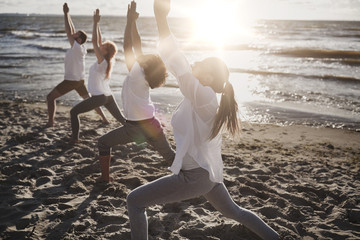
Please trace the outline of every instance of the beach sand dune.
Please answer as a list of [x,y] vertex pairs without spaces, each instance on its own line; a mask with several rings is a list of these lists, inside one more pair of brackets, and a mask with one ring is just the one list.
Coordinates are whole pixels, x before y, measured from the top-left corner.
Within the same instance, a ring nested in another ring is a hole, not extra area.
[[[115,181],[110,184],[96,182],[99,172],[97,145],[97,138],[120,125],[113,119],[110,125],[102,125],[98,116],[94,113],[81,115],[81,143],[74,145],[68,144],[70,132],[69,107],[60,106],[56,118],[56,127],[43,129],[47,115],[45,105],[6,101],[1,101],[0,124],[1,133],[0,176],[0,239],[131,239],[126,206],[126,196],[133,188],[170,173],[166,168],[171,164],[165,161],[155,152],[145,144],[138,145],[133,143],[114,148],[111,166],[111,173]],[[264,220],[281,234],[284,239],[360,239],[360,133],[343,130],[294,126],[253,125],[245,123],[240,139],[234,140],[224,135],[223,150],[225,184],[236,203],[259,214]],[[211,206],[203,197],[176,203],[152,206],[148,209],[149,231],[149,239],[260,239],[240,224],[224,217]],[[164,120],[166,133],[173,146],[174,140],[168,122]]]

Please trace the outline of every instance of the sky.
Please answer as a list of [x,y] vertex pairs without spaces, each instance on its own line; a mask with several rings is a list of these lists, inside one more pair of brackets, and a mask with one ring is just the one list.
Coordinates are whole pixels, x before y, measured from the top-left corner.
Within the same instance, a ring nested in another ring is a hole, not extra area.
[[[360,21],[360,0],[172,0],[172,9],[170,13],[170,17],[188,17],[193,14],[197,14],[196,11],[200,12],[204,11],[209,3],[227,6],[231,6],[233,13],[235,8],[236,13],[246,18],[257,19],[283,19],[306,20],[353,20]],[[0,13],[47,14],[62,14],[62,6],[65,0],[49,0],[45,1],[33,0],[0,0]],[[130,0],[68,0],[67,2],[70,8],[70,13],[74,15],[92,15],[94,9],[99,8],[102,15],[125,15],[127,6]],[[153,16],[152,0],[137,0],[139,16]]]

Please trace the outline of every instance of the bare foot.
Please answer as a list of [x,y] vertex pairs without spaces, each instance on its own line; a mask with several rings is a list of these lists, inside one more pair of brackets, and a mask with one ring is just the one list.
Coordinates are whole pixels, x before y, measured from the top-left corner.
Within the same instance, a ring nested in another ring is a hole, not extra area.
[[113,179],[114,178],[110,177],[107,179],[106,179],[101,176],[99,176],[96,180],[97,183],[109,183],[113,182]]
[[76,144],[81,142],[81,140],[72,138],[70,138],[69,143],[70,144]]
[[45,128],[49,128],[54,126],[54,123],[52,122],[47,122],[47,125],[46,123]]

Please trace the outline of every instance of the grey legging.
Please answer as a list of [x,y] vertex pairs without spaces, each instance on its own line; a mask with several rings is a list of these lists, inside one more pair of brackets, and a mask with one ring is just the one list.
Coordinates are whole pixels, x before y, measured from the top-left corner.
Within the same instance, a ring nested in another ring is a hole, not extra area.
[[145,208],[157,204],[162,204],[180,201],[196,197],[203,196],[211,203],[214,208],[221,212],[224,216],[235,220],[244,225],[263,239],[278,239],[279,235],[253,212],[238,206],[231,198],[224,184],[211,182],[207,171],[201,168],[197,168],[190,170],[183,170],[177,175],[172,175],[166,176],[137,188],[130,193],[127,198],[127,204],[131,230],[131,236],[133,240],[139,240],[148,239],[148,226]]
[[72,137],[74,139],[79,139],[79,135],[80,121],[78,115],[82,113],[88,112],[96,108],[101,106],[105,106],[114,118],[118,120],[120,122],[124,124],[125,123],[125,119],[122,114],[119,108],[112,95],[108,96],[102,95],[97,95],[84,100],[72,108],[70,112],[71,117]]
[[147,142],[157,151],[161,154],[164,159],[170,162],[174,160],[175,155],[174,151],[167,140],[160,123],[154,116],[153,118],[140,121],[126,121],[123,126],[111,131],[100,138],[98,142],[99,151],[99,155],[102,156],[110,155],[112,147],[119,144],[125,144],[130,142],[134,142],[138,143]]

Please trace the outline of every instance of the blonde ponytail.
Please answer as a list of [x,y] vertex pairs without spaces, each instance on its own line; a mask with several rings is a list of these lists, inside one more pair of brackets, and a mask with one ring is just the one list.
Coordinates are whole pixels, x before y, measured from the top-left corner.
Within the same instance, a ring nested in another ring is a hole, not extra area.
[[106,75],[105,79],[111,78],[110,77],[111,71],[114,63],[115,61],[113,59],[115,56],[118,50],[117,51],[117,46],[111,41],[105,41],[104,44],[107,48],[107,53],[104,57],[108,64],[106,71]]

